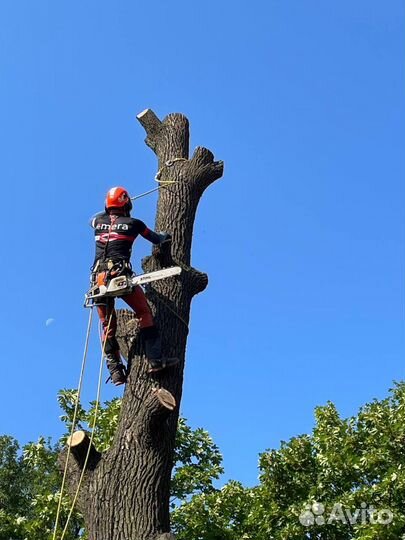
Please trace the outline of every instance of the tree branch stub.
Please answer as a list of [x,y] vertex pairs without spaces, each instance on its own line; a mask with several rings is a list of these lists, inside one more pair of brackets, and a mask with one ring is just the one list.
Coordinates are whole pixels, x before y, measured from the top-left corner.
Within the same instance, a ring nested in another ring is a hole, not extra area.
[[189,125],[188,120],[183,114],[177,113],[170,114],[161,122],[151,109],[146,109],[137,115],[138,120],[144,128],[147,136],[145,142],[155,153],[159,160],[159,170],[169,159],[183,158],[187,159],[189,154]]
[[70,446],[70,450],[80,469],[82,469],[87,461],[87,465],[86,466],[87,470],[93,470],[99,462],[101,455],[95,448],[86,432],[82,430],[80,430],[73,433],[73,435],[69,436],[67,440],[67,446]]

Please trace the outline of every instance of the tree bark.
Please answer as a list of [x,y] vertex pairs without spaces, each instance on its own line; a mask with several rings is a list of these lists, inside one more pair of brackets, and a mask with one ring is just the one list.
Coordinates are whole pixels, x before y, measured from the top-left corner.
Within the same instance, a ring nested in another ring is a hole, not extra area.
[[[80,509],[84,517],[90,540],[161,540],[171,538],[169,510],[170,484],[179,407],[181,401],[186,344],[192,298],[206,288],[208,281],[207,275],[191,267],[191,250],[194,221],[199,201],[206,188],[223,174],[223,162],[214,161],[213,153],[199,146],[189,160],[189,122],[183,114],[170,114],[162,121],[149,109],[139,114],[137,118],[146,131],[146,144],[157,154],[160,186],[156,217],[155,230],[170,232],[173,240],[169,249],[154,248],[151,255],[141,263],[145,272],[173,265],[180,265],[184,271],[178,276],[149,284],[145,290],[162,336],[164,356],[180,358],[179,365],[152,377],[147,374],[147,364],[141,345],[137,339],[137,325],[133,314],[127,310],[118,311],[118,337],[122,351],[131,366],[124,394],[118,429],[111,449],[100,457],[94,469],[86,471],[84,492],[79,499]],[[69,488],[72,492],[77,484],[78,461],[72,456],[68,481]]]

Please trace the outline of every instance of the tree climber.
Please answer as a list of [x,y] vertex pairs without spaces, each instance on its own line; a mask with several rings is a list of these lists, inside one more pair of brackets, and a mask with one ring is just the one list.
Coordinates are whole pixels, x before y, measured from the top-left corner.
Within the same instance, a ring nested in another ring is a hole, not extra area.
[[[121,275],[133,275],[130,260],[133,242],[140,235],[155,245],[171,242],[171,235],[167,233],[158,233],[149,229],[142,220],[130,217],[132,202],[126,189],[122,187],[114,187],[108,191],[105,203],[105,211],[95,215],[91,222],[95,232],[96,250],[94,263],[91,269],[93,282],[102,279],[106,280]],[[141,337],[143,341],[146,355],[150,366],[149,373],[157,372],[177,364],[179,360],[175,358],[166,358],[162,357],[160,334],[154,322],[145,294],[140,286],[136,286],[129,294],[125,294],[121,298],[134,310],[139,321]],[[114,305],[114,297],[105,297],[94,301],[103,327],[103,343],[107,366],[113,383],[118,386],[126,382],[125,368],[121,360],[119,347],[116,337],[117,320]]]

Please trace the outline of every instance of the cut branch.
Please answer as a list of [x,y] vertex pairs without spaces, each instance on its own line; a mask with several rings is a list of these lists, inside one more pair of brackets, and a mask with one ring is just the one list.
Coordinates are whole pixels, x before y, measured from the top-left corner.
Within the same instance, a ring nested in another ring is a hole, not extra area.
[[211,151],[203,147],[197,147],[190,161],[190,167],[193,172],[190,176],[195,184],[202,193],[208,186],[223,175],[224,165],[222,161],[214,161],[214,156]]
[[162,123],[151,109],[146,109],[137,116],[138,120],[145,129],[147,136],[145,141],[148,146],[155,152],[159,159],[159,169],[170,159],[183,158],[188,158],[189,148],[189,124],[187,118],[183,115],[179,113],[173,113],[168,115]]
[[158,418],[161,420],[168,417],[171,412],[173,412],[176,407],[176,401],[173,395],[167,390],[163,388],[152,388],[151,392],[144,402],[144,418],[147,419],[147,423],[154,421]]
[[146,109],[136,116],[138,120],[144,128],[147,134],[145,141],[147,145],[155,151],[156,151],[155,143],[158,139],[162,127],[162,123],[151,109]]
[[153,389],[152,393],[153,393],[157,401],[160,405],[157,410],[160,412],[161,408],[170,412],[174,410],[176,406],[176,401],[172,394],[168,391],[163,388]]
[[[101,455],[95,448],[93,444],[91,444],[90,438],[85,431],[80,430],[75,432],[74,434],[67,439],[67,445],[70,446],[71,453],[75,459],[78,465],[81,470],[84,466],[87,458],[87,461],[86,470],[93,470],[97,465],[101,457]],[[86,454],[89,454],[88,459]]]
[[[84,431],[76,431],[67,441],[67,447],[58,455],[58,468],[62,473],[67,466],[66,484],[68,492],[74,497],[81,478],[87,454],[90,444],[90,439]],[[91,498],[89,493],[97,466],[101,460],[102,455],[91,444],[90,452],[84,475],[81,484],[77,504],[81,512],[87,513],[89,508]],[[70,446],[70,454],[68,463],[66,464],[68,456],[68,446]]]
[[196,269],[190,266],[186,271],[186,275],[189,280],[189,287],[191,292],[193,296],[198,294],[204,291],[208,285],[208,276],[207,274]]
[[213,163],[214,159],[214,155],[211,151],[204,147],[198,146],[195,150],[192,157],[192,161],[195,167],[198,168]]
[[195,181],[199,184],[200,189],[204,190],[215,181],[223,176],[224,165],[222,161],[217,161],[203,167],[201,167],[195,177]]

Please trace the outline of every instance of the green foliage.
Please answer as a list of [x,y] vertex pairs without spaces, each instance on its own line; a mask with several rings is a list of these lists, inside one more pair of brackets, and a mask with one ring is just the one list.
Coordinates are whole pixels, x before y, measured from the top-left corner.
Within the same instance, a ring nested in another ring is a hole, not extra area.
[[172,511],[172,524],[177,540],[241,540],[252,537],[245,535],[246,525],[252,502],[253,490],[247,489],[237,482],[229,481],[222,489],[203,492],[192,497],[190,501],[182,504]]
[[0,436],[0,540],[10,538],[19,533],[20,525],[17,521],[19,512],[26,513],[28,506],[28,502],[23,494],[24,488],[22,477],[22,464],[18,457],[19,445],[12,437],[6,436]]
[[[106,401],[103,405],[98,408],[96,426],[94,432],[94,444],[98,451],[105,452],[112,444],[118,423],[122,400],[115,397],[112,401]],[[59,404],[64,413],[60,418],[66,424],[67,431],[61,438],[60,442],[63,446],[70,433],[72,425],[77,394],[77,390],[72,390],[64,389],[59,392],[58,397]],[[76,420],[76,429],[90,430],[94,423],[94,417],[96,409],[96,402],[92,401],[87,411],[79,404]]]
[[[196,495],[190,501],[179,506],[173,514],[175,528],[180,540],[234,540],[238,539],[271,540],[394,540],[405,539],[405,383],[395,385],[388,398],[365,405],[354,418],[342,419],[332,402],[315,410],[316,424],[312,434],[299,436],[281,444],[280,449],[267,451],[260,455],[260,483],[256,488],[246,489],[232,481],[220,490]],[[389,510],[393,516],[392,522],[384,524],[377,521],[387,517],[372,510]],[[312,520],[305,524],[300,521],[309,516]]]
[[[405,383],[397,384],[386,399],[370,403],[361,408],[357,416],[347,419],[341,418],[333,404],[329,403],[315,410],[315,426],[311,434],[299,436],[281,444],[279,449],[266,451],[260,455],[260,469],[259,486],[245,489],[239,482],[230,481],[220,490],[213,485],[223,472],[221,454],[206,431],[189,429],[184,419],[179,421],[172,486],[172,524],[179,540],[405,540]],[[0,439],[0,540],[49,540],[59,496],[60,478],[56,464],[58,449],[43,438],[24,447],[21,453],[16,440],[3,435]],[[111,446],[117,424],[121,402],[116,398],[101,407],[95,438],[96,446],[104,452]],[[75,392],[64,389],[59,398],[68,432],[72,421]],[[85,429],[94,417],[95,404],[91,403],[89,410],[79,409],[79,426]],[[67,540],[80,538],[81,517],[76,513]],[[372,509],[392,511],[393,520],[384,525]],[[63,502],[62,524],[70,504],[67,498]],[[66,440],[67,433],[61,438],[61,445]]]
[[[77,392],[73,390],[62,390],[57,397],[63,413],[61,417],[67,429],[57,445],[52,446],[49,441],[41,437],[37,443],[26,444],[20,451],[18,443],[10,437],[0,437],[0,540],[51,540],[60,495],[61,477],[57,464],[57,458],[60,450],[65,444],[71,429]],[[105,451],[111,445],[117,424],[121,401],[115,399],[100,406],[94,442],[100,451]],[[83,521],[79,513],[74,511],[68,530],[65,536],[66,540],[85,538],[82,531]],[[96,403],[92,402],[88,410],[79,405],[77,420],[79,429],[87,429],[93,422]],[[69,496],[65,493],[62,502],[60,524],[64,526],[71,504]]]
[[[316,425],[311,436],[300,436],[281,446],[280,450],[266,452],[260,456],[261,483],[257,490],[257,496],[260,500],[262,509],[257,515],[257,538],[269,538],[269,534],[276,538],[302,538],[305,533],[309,533],[311,538],[348,540],[352,539],[363,540],[401,538],[405,531],[405,513],[403,505],[405,494],[405,456],[404,452],[405,432],[405,384],[395,386],[388,398],[365,405],[354,418],[342,419],[332,403],[316,409]],[[339,505],[353,514],[358,509],[373,507],[377,510],[387,509],[393,513],[394,518],[392,524],[371,523],[369,515],[363,524],[360,518],[353,524],[336,521],[330,523],[305,527],[300,524],[299,517],[305,508],[317,502],[325,506],[324,518],[327,522],[334,505]],[[277,522],[277,532],[273,527]]]
[[[57,466],[58,453],[65,444],[72,427],[77,391],[66,389],[58,393],[58,402],[63,412],[61,419],[67,427],[57,446],[51,446],[50,441],[40,437],[37,443],[31,443],[20,449],[16,440],[6,436],[0,437],[0,540],[51,540],[60,493],[61,476]],[[195,493],[206,493],[213,490],[213,480],[220,478],[222,457],[207,432],[201,429],[193,431],[182,418],[179,423],[175,451],[175,465],[172,479],[173,491],[173,501],[181,502],[186,500]],[[121,400],[117,398],[106,402],[99,408],[94,436],[94,444],[99,451],[105,452],[112,444],[118,422],[121,405]],[[76,429],[89,429],[94,420],[96,403],[92,402],[87,410],[80,405],[78,409]],[[66,540],[73,540],[80,537],[84,540],[83,522],[79,513],[75,510],[68,532],[65,536]],[[63,527],[70,509],[71,502],[69,496],[64,493],[60,523]]]
[[[60,474],[57,469],[57,449],[51,446],[50,441],[40,437],[37,443],[31,443],[24,446],[21,453],[18,443],[10,437],[2,436],[0,440],[0,540],[50,540],[59,497]],[[80,520],[79,516],[74,516],[66,536],[66,540],[72,540],[78,537],[77,533],[80,528]],[[67,516],[69,503],[65,501],[62,510],[62,520]]]
[[176,440],[174,461],[175,465],[172,479],[171,492],[173,499],[172,507],[175,507],[175,503],[182,500],[186,500],[190,495],[194,495],[200,493],[209,493],[214,491],[213,481],[219,478],[223,472],[222,463],[222,456],[218,448],[212,440],[208,432],[200,428],[193,431],[186,423],[185,419],[179,418]]

